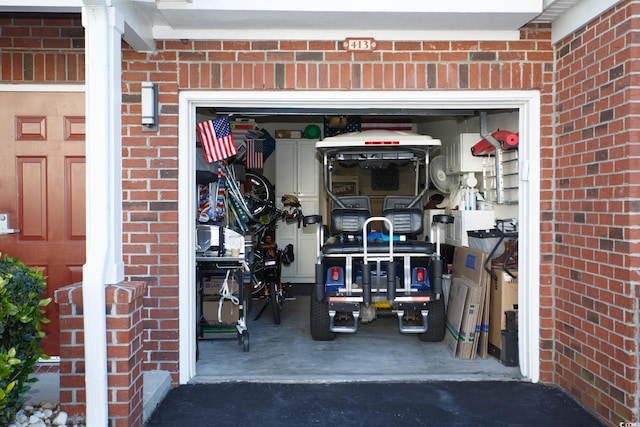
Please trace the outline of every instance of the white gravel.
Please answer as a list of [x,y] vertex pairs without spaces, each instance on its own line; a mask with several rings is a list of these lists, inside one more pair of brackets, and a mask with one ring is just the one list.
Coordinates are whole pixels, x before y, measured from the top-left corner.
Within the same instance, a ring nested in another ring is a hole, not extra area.
[[61,426],[72,427],[85,427],[85,422],[83,417],[69,417],[65,411],[61,411],[59,405],[50,403],[46,403],[39,405],[25,405],[16,415],[14,422],[7,427],[57,427]]

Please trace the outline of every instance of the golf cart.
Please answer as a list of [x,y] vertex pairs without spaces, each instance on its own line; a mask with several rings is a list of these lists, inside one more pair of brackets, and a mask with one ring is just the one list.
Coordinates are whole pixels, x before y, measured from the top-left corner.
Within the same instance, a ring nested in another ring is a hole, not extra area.
[[[400,333],[414,333],[423,341],[440,341],[444,338],[445,318],[445,307],[442,289],[442,261],[439,250],[439,242],[430,242],[424,237],[423,214],[423,199],[428,189],[428,170],[429,150],[440,145],[440,141],[428,136],[405,132],[373,130],[328,137],[316,143],[316,150],[323,159],[324,171],[324,186],[331,206],[328,224],[323,224],[320,214],[305,217],[306,224],[316,224],[317,256],[314,291],[311,297],[310,326],[312,338],[319,341],[333,340],[337,333],[357,333],[359,322],[367,323],[384,314],[397,315]],[[371,197],[359,195],[339,196],[333,192],[333,173],[341,167],[369,169],[374,172],[396,167],[401,173],[399,180],[416,179],[410,195],[385,195],[379,215],[372,215]],[[446,215],[436,215],[433,223],[450,223],[454,218]]]

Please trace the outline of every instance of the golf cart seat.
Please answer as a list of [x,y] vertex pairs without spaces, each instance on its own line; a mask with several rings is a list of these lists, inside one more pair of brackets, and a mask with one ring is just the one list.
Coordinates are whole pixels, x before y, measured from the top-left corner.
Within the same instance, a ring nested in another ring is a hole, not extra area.
[[[364,250],[363,235],[364,224],[371,216],[369,211],[365,209],[351,208],[337,208],[332,211],[329,231],[332,237],[323,245],[322,249],[323,255],[333,255],[362,254]],[[371,253],[385,253],[389,251],[389,242],[375,241],[368,242],[368,251]]]
[[356,208],[334,208],[331,213],[331,218],[329,232],[333,238],[329,240],[323,246],[322,250],[325,255],[334,254],[352,254],[362,252],[363,248],[362,238],[362,234],[364,223],[371,215],[369,210]]
[[341,207],[333,200],[331,204],[331,216],[329,228],[329,234],[334,237],[327,242],[323,247],[323,254],[352,254],[362,252],[363,249],[362,240],[363,223],[371,216],[371,202],[369,196],[341,196],[337,198],[345,207]]
[[[371,216],[366,209],[339,208],[332,211],[330,226],[330,234],[336,237],[325,244],[322,249],[324,255],[353,254],[362,253],[364,249],[362,234],[365,221]],[[403,253],[408,253],[428,255],[434,253],[434,246],[430,242],[418,240],[417,236],[423,232],[423,220],[421,208],[394,208],[384,210],[383,216],[392,222],[394,235],[399,236],[399,240],[393,240],[394,252]],[[370,253],[386,253],[389,249],[389,243],[384,241],[372,241],[367,244]],[[382,222],[383,233],[389,235],[389,230],[387,224]]]
[[[435,251],[432,243],[418,239],[418,235],[423,234],[423,214],[422,209],[418,208],[398,207],[383,210],[383,216],[392,222],[394,235],[400,236],[400,240],[394,241],[394,252],[410,253],[431,254]],[[383,232],[389,234],[389,228],[386,222],[382,223]]]

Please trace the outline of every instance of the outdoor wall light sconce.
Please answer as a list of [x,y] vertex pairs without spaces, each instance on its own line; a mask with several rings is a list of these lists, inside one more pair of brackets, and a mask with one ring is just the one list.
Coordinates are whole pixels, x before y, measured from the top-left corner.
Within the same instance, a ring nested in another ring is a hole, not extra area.
[[142,82],[141,91],[141,122],[143,126],[150,127],[156,126],[158,121],[157,84],[150,82]]

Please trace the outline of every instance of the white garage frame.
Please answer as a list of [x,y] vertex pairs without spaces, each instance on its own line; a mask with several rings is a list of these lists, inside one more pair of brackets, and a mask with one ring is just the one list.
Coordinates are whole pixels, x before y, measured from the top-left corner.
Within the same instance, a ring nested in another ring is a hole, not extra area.
[[410,114],[411,110],[476,109],[519,109],[519,138],[525,142],[519,146],[520,185],[519,190],[519,252],[527,254],[526,261],[519,264],[519,353],[521,374],[531,382],[538,382],[540,367],[540,323],[539,318],[540,290],[540,95],[538,91],[336,91],[182,91],[179,98],[179,278],[180,366],[179,381],[184,385],[196,376],[196,348],[195,251],[194,210],[196,205],[195,176],[196,107],[223,108],[230,111],[234,109],[271,109],[278,110],[303,109],[345,110],[398,109]]

